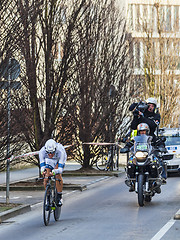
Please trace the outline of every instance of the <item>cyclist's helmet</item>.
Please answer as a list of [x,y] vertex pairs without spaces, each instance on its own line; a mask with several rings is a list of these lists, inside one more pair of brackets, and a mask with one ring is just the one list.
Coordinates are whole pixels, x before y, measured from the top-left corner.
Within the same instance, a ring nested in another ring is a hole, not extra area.
[[149,124],[144,123],[140,123],[137,127],[137,135],[140,135],[140,131],[144,131],[145,130],[147,135],[149,135],[150,129],[148,125]]
[[157,105],[157,100],[154,98],[149,98],[146,100],[147,104],[150,103],[154,105],[156,109]]
[[54,153],[56,150],[56,142],[52,139],[51,139],[47,140],[47,142],[45,144],[45,149],[47,153]]

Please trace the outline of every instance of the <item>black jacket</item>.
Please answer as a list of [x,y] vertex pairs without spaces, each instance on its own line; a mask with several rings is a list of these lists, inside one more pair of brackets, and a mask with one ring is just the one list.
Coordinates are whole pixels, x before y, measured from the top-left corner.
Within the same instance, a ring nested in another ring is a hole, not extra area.
[[160,121],[160,114],[158,113],[150,112],[147,110],[145,110],[144,115],[145,116],[134,116],[134,117],[131,123],[131,129],[136,130],[138,125],[138,124],[143,123],[147,123],[149,125],[150,131],[150,135],[153,136],[157,126],[159,125]]

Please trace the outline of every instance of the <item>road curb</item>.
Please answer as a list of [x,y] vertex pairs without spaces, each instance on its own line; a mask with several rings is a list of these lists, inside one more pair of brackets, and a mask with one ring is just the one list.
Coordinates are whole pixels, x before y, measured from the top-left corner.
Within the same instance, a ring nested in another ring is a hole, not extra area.
[[[42,191],[40,190],[44,191],[44,187],[42,186],[15,186],[17,185],[11,186],[10,184],[9,190],[12,191]],[[68,190],[79,190],[81,191],[86,190],[86,185],[72,184],[63,184],[63,189]],[[6,191],[6,186],[0,186],[0,190],[2,191]]]
[[69,177],[73,176],[71,177],[75,176],[73,177],[88,176],[120,176],[120,174],[121,174],[125,171],[123,170],[120,170],[116,171],[112,171],[114,172],[108,171],[100,171],[96,173],[85,173],[87,172],[81,173],[77,172],[76,174],[76,172],[64,171],[63,174],[64,177]]
[[[32,182],[36,182],[36,179],[38,178],[29,178],[31,179],[22,180],[10,183],[9,190],[12,191],[39,191],[44,190],[43,184],[40,186],[35,185],[29,186],[24,186],[23,183]],[[96,172],[95,174],[81,173],[82,174],[77,173],[71,174],[73,173],[63,173],[63,176],[66,177],[70,176],[71,177],[91,176],[114,177],[112,176],[119,177],[120,177],[123,172],[104,172],[97,174]],[[76,190],[83,191],[87,189],[87,184],[80,184],[64,183],[63,185],[63,189],[68,190]],[[0,186],[0,190],[2,191],[6,191],[6,186],[7,185],[3,184],[1,185]],[[22,186],[19,184],[22,183]]]
[[21,205],[17,207],[16,207],[0,213],[0,223],[1,223],[6,220],[10,218],[14,217],[18,215],[23,214],[27,212],[31,211],[31,206],[29,205]]

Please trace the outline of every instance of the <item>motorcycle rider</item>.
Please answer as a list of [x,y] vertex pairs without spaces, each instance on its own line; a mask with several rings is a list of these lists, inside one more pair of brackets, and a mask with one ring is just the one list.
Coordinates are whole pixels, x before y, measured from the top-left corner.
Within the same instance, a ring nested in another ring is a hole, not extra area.
[[[132,121],[131,124],[131,129],[134,131],[136,131],[137,127],[140,123],[147,123],[150,129],[149,135],[152,136],[152,146],[156,146],[165,148],[165,144],[164,143],[160,138],[155,135],[155,132],[158,127],[160,123],[160,120],[161,118],[159,113],[154,111],[157,109],[157,100],[154,98],[151,97],[146,100],[147,107],[144,112],[142,112],[137,109],[138,103],[133,103],[129,108],[130,111],[132,111],[134,116]],[[165,185],[166,182],[166,178],[167,178],[165,170],[162,162],[161,161],[162,171],[162,180]],[[121,149],[121,153],[128,151],[128,149],[134,144],[131,142],[127,142],[124,148],[125,149]]]
[[[144,135],[145,135],[149,136],[150,130],[149,126],[147,125],[149,124],[144,123],[140,123],[137,127],[137,136]],[[132,182],[130,184],[129,192],[135,191],[134,190],[134,186]],[[131,156],[128,163],[129,166],[130,164],[132,168],[132,165],[134,165]],[[151,142],[152,138],[151,135],[149,138],[151,139],[149,139]],[[127,181],[128,184],[126,185],[129,185],[129,182]]]

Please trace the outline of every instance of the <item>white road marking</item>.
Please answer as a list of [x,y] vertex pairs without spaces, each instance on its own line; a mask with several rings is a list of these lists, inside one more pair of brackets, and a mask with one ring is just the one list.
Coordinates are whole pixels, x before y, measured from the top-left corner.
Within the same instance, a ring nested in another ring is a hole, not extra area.
[[[160,232],[157,232],[155,236],[152,238],[150,239],[153,240],[160,240],[166,233],[174,224],[176,221],[177,220],[174,220],[173,218],[169,220],[159,231]],[[180,209],[179,209],[176,214],[180,214]]]
[[10,199],[19,199],[21,197],[10,197]]
[[[19,199],[21,197],[10,197],[10,199]],[[7,197],[5,196],[0,196],[0,198],[6,199],[5,198]]]
[[28,196],[25,198],[32,198],[32,196]]
[[86,184],[87,186],[98,182],[101,181],[105,180],[103,181],[108,180],[113,177],[106,176],[104,177],[103,177],[99,179],[92,181]]

